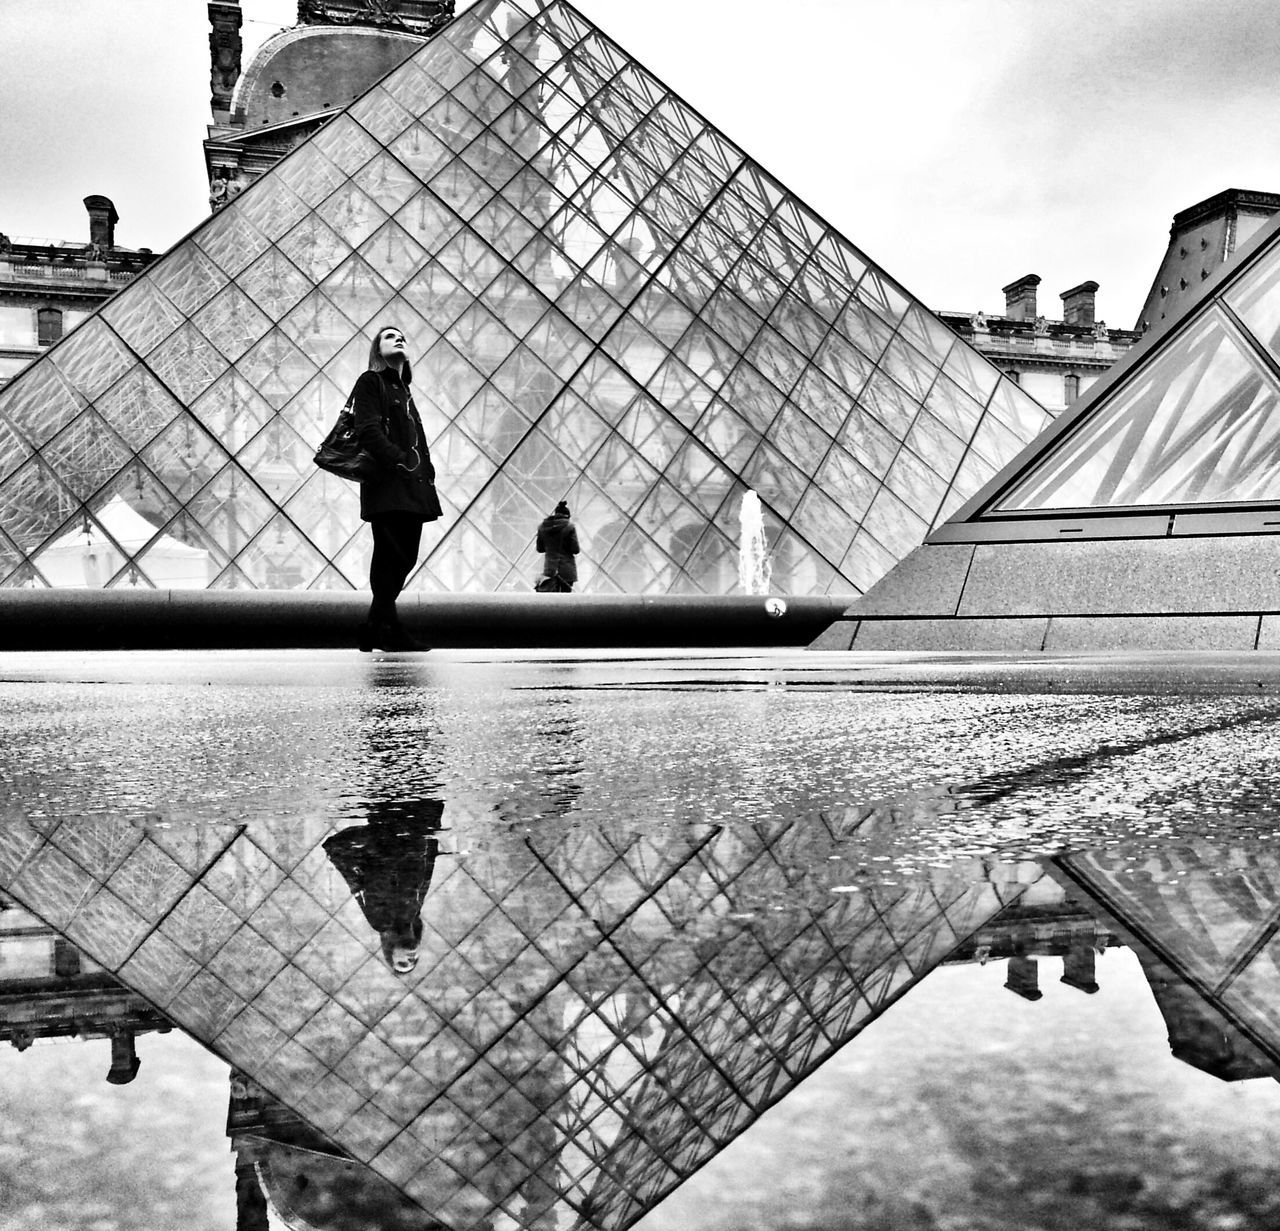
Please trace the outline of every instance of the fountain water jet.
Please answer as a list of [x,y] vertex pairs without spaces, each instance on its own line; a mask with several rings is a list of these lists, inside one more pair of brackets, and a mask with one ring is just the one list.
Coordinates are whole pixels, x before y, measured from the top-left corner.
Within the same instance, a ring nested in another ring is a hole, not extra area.
[[742,499],[739,515],[740,530],[739,543],[739,584],[746,594],[767,594],[770,582],[771,571],[761,505],[758,495],[754,490],[748,490]]

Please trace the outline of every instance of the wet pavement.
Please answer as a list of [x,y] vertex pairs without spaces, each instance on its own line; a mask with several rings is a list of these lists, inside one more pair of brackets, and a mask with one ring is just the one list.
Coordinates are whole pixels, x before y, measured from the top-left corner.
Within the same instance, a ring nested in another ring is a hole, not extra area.
[[457,651],[413,657],[318,653],[0,654],[0,1039],[0,1227],[192,1227],[707,1228],[934,1228],[944,1231],[1278,1227],[1280,1222],[1280,848],[1275,837],[1280,795],[1280,659],[1267,654],[1042,658],[820,654],[487,654]]

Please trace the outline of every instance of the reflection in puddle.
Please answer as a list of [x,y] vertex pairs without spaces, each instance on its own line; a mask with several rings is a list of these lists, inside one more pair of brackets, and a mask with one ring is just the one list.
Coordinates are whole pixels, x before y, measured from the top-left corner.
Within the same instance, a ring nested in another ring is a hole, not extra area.
[[[174,1025],[222,1059],[239,1231],[290,1227],[512,1229],[804,1226],[980,1228],[1275,1226],[1280,1130],[1280,851],[1269,842],[1276,792],[1271,704],[1239,699],[1065,698],[858,698],[842,719],[827,697],[694,695],[674,713],[646,694],[607,702],[622,734],[603,733],[598,699],[570,694],[472,696],[374,676],[363,693],[319,697],[302,716],[233,695],[180,694],[198,720],[173,736],[216,729],[226,740],[178,753],[114,692],[95,707],[61,698],[16,710],[0,773],[17,788],[0,834],[0,976],[6,1084],[21,1088],[31,1045],[73,1035],[110,1045],[106,1077],[151,1105],[146,1039]],[[1157,1053],[1196,1078],[1196,1115],[1224,1135],[1212,1144],[1162,1103],[1178,1079],[1132,1076]],[[168,802],[147,776],[146,749],[186,766],[187,795]],[[864,1160],[856,1176],[789,1148],[787,1134]],[[57,780],[36,791],[30,764],[75,746]],[[1168,1038],[1138,1049],[1128,1034],[1146,1005]],[[797,1223],[795,1212],[839,1191],[827,1222]],[[698,1183],[716,1183],[725,1218],[697,1204]],[[996,1009],[1021,1042],[997,1046]],[[789,1109],[822,1106],[809,1122],[784,1121]],[[844,1104],[820,1104],[843,1081]]]
[[6,1036],[17,1046],[68,1033],[112,1038],[111,1081],[130,1081],[136,1071],[135,1035],[175,1023],[230,1064],[230,1119],[241,1227],[266,1227],[268,1209],[289,1225],[370,1225],[480,1227],[628,1226],[832,1057],[942,965],[1004,963],[1004,988],[1026,1002],[1040,1000],[1043,963],[1054,960],[1062,983],[1085,998],[1098,991],[1098,955],[1122,946],[1136,954],[1179,1059],[1224,1081],[1276,1076],[1280,1047],[1278,856],[1262,848],[1197,843],[1022,859],[965,859],[910,877],[876,878],[858,856],[861,835],[892,824],[895,809],[860,809],[783,824],[642,833],[626,823],[590,830],[564,822],[472,839],[466,855],[440,849],[439,808],[421,801],[403,810],[372,808],[365,826],[226,827],[9,820],[0,842],[5,891],[3,958]]

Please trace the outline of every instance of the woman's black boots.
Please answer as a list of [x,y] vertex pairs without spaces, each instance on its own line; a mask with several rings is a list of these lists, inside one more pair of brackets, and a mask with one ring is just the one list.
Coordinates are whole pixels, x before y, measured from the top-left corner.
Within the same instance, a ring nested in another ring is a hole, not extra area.
[[361,652],[370,652],[375,649],[395,652],[424,651],[430,648],[411,635],[400,623],[394,603],[386,604],[375,600],[365,623],[360,626],[358,644]]

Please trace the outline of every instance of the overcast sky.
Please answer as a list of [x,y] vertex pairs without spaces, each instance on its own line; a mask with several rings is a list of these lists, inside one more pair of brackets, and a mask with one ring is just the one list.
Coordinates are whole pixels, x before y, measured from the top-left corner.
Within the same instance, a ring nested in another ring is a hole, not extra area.
[[[936,308],[1001,310],[1000,286],[1027,272],[1042,275],[1041,310],[1060,316],[1059,292],[1089,277],[1100,282],[1098,310],[1114,326],[1131,326],[1155,273],[1173,213],[1226,187],[1280,190],[1280,34],[1271,0],[730,0],[578,0],[584,13],[925,302]],[[204,0],[0,0],[0,230],[14,236],[87,239],[83,196],[103,192],[118,206],[120,244],[165,250],[196,225],[208,210],[201,143],[210,118],[208,28]],[[294,0],[244,0],[246,54],[295,17]]]

